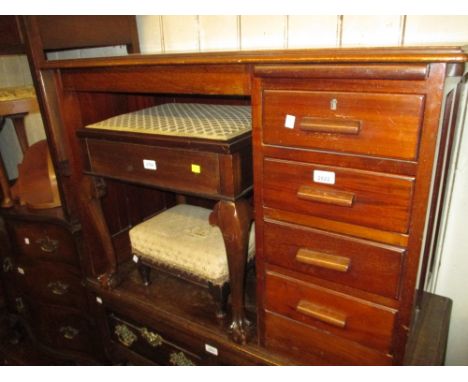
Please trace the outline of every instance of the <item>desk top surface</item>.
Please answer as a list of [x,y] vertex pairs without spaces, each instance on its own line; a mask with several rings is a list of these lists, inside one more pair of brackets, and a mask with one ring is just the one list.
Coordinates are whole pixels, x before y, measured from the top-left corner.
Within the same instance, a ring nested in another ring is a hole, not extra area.
[[222,64],[264,64],[287,63],[295,64],[306,63],[392,63],[400,62],[413,63],[447,62],[458,63],[468,62],[468,54],[460,47],[387,47],[383,48],[356,48],[271,50],[255,51],[232,51],[160,54],[138,54],[116,57],[64,60],[49,61],[41,63],[41,68],[45,69],[62,68],[111,67],[142,65],[199,65]]

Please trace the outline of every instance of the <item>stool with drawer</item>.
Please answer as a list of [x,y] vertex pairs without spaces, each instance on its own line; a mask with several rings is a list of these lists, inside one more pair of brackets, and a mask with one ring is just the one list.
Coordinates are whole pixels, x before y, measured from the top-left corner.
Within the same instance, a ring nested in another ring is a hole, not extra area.
[[40,348],[44,348],[54,354],[58,351],[61,353],[59,358],[70,359],[79,364],[95,363],[95,346],[93,336],[93,319],[87,314],[88,308],[87,293],[82,280],[79,256],[75,243],[78,231],[61,217],[58,209],[51,209],[33,212],[19,206],[4,212],[5,225],[2,229],[8,238],[11,247],[7,253],[2,254],[2,266],[3,278],[6,285],[8,303],[10,307],[9,311],[15,313]]
[[344,61],[331,64],[257,66],[254,71],[253,105],[253,124],[257,258],[260,342],[267,348],[293,357],[298,364],[367,365],[402,364],[413,311],[417,305],[416,296],[418,268],[423,258],[425,228],[427,224],[433,170],[438,165],[436,151],[444,84],[448,65],[444,62],[423,64],[350,63]]

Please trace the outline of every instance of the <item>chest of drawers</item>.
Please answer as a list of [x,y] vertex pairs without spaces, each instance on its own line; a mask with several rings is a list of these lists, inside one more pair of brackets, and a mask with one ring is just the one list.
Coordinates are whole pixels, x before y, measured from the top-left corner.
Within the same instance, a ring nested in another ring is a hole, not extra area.
[[5,222],[2,228],[4,239],[9,241],[9,250],[2,254],[2,277],[6,286],[9,311],[16,316],[27,329],[36,345],[53,353],[60,352],[59,358],[72,359],[80,363],[87,363],[93,353],[93,322],[87,313],[88,309],[87,294],[82,280],[79,256],[77,249],[74,229],[60,218],[54,216],[53,210],[33,213],[22,213],[19,207],[4,214]]
[[422,257],[424,238],[428,217],[432,173],[438,162],[436,152],[445,77],[447,64],[340,64],[280,65],[256,67],[254,71],[253,101],[255,200],[257,232],[257,258],[260,342],[269,349],[290,355],[300,364],[401,364],[413,311],[416,305],[415,294],[418,270]]

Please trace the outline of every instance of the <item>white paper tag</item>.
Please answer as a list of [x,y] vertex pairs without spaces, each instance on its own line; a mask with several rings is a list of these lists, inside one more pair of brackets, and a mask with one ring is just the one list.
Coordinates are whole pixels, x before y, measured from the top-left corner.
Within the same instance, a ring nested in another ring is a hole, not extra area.
[[335,184],[335,173],[330,171],[314,170],[313,173],[313,181],[317,183],[328,184]]
[[98,296],[96,296],[96,301],[98,304],[102,304],[103,302],[102,298],[101,298]]
[[25,237],[27,238],[24,238],[24,241],[26,245],[30,245],[30,241],[29,238]]
[[293,129],[295,124],[295,121],[296,117],[292,115],[286,115],[284,125],[287,128]]
[[143,159],[143,165],[145,169],[151,170],[155,170],[157,169],[157,165],[156,161],[152,160]]
[[205,348],[206,352],[212,354],[216,356],[218,356],[218,349],[215,347],[208,344],[205,344]]
[[134,255],[133,257],[133,261],[134,263],[138,263],[139,261],[139,259],[137,255]]
[[25,272],[23,268],[19,267],[18,266],[17,271],[18,273],[22,275],[25,275]]

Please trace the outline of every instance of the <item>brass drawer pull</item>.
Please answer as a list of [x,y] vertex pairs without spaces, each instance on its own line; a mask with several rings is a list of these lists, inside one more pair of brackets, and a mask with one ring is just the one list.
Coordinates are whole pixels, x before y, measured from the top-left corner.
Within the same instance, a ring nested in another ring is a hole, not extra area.
[[316,132],[355,135],[359,133],[361,126],[361,121],[344,119],[336,118],[324,118],[308,117],[304,117],[300,122],[299,126],[301,130],[309,132]]
[[343,329],[346,325],[347,316],[339,312],[333,311],[323,306],[317,305],[305,300],[300,300],[296,307],[296,309],[298,312],[326,323]]
[[45,238],[39,239],[35,242],[40,245],[40,249],[44,252],[47,253],[51,253],[55,252],[58,248],[59,242],[56,240],[50,239],[47,235]]
[[136,334],[132,331],[131,331],[129,327],[123,324],[120,324],[115,326],[114,332],[117,336],[118,339],[121,344],[127,347],[128,347],[132,346],[134,342],[136,342],[138,338]]
[[150,331],[146,328],[143,328],[139,330],[142,337],[142,338],[146,340],[150,346],[155,347],[161,346],[163,342],[163,340],[162,336],[156,333]]
[[3,271],[6,273],[12,270],[13,268],[13,264],[11,258],[8,257],[3,260]]
[[306,186],[302,185],[299,189],[297,193],[298,198],[310,201],[347,207],[352,207],[354,203],[355,198],[355,194],[350,192],[330,190],[318,189],[310,186]]
[[63,337],[68,340],[72,340],[79,334],[79,330],[73,327],[69,326],[61,326],[59,330]]
[[306,264],[341,272],[347,272],[349,269],[351,261],[350,258],[334,255],[319,252],[304,248],[300,248],[296,254],[296,261]]
[[65,295],[67,292],[68,294],[69,288],[70,287],[68,284],[60,282],[61,281],[57,281],[55,282],[50,282],[47,286],[50,291],[55,295]]
[[195,366],[195,364],[182,352],[172,352],[170,356],[170,363],[175,366]]

